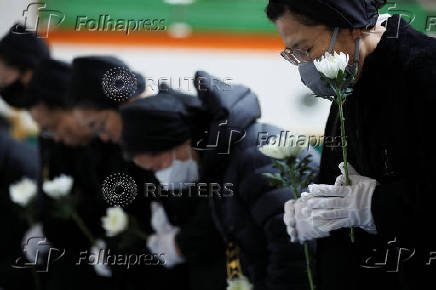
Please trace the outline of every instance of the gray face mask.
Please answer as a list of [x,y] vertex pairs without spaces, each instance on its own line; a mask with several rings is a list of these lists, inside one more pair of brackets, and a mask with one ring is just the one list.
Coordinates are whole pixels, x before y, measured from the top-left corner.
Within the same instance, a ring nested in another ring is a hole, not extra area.
[[[328,88],[325,84],[321,79],[320,74],[316,68],[313,61],[302,63],[298,66],[298,68],[301,76],[301,80],[305,86],[312,90],[314,94],[321,96],[334,96],[335,94],[334,90],[329,87]],[[354,59],[354,63],[346,67],[347,76],[351,76],[359,62],[360,38],[356,38],[356,47]],[[328,52],[331,53],[336,42],[336,38],[340,28],[336,27],[334,31],[331,40]]]

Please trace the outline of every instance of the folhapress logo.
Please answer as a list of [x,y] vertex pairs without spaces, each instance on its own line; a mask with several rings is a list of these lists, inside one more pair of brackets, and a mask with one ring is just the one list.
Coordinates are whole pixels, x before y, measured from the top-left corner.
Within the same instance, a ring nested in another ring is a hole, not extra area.
[[111,31],[124,32],[128,35],[133,32],[138,31],[165,31],[167,28],[166,19],[158,18],[134,19],[119,19],[113,18],[108,14],[103,14],[96,18],[90,18],[87,16],[77,16],[76,21],[75,27],[75,31],[105,31],[103,32]]
[[59,26],[65,19],[65,14],[59,10],[47,9],[46,3],[42,2],[31,2],[22,13],[22,15],[24,18],[24,26],[26,27],[26,31],[24,32],[18,29],[12,29],[13,33],[22,34],[22,33],[35,32],[39,37],[43,38],[47,38],[50,31],[55,27]]
[[436,33],[436,16],[427,16],[426,23],[426,32],[429,33]]
[[27,269],[32,268],[36,270],[36,272],[48,272],[52,264],[62,258],[65,254],[65,249],[53,248],[44,236],[33,236],[29,237],[23,245],[22,251],[24,255],[17,258],[11,266],[12,268],[19,269]]

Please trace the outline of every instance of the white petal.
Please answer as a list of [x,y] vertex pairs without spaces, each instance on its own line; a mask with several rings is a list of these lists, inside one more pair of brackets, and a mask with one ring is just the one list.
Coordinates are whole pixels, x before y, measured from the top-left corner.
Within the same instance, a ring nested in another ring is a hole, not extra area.
[[32,180],[27,178],[23,178],[22,180],[15,184],[10,185],[9,190],[11,200],[16,203],[22,206],[26,206],[31,199],[36,195],[37,189],[36,183]]
[[128,222],[128,217],[122,209],[118,207],[114,207],[112,208],[108,208],[106,211],[106,216],[102,217],[102,226],[106,231],[107,236],[114,236],[118,234],[127,228]]

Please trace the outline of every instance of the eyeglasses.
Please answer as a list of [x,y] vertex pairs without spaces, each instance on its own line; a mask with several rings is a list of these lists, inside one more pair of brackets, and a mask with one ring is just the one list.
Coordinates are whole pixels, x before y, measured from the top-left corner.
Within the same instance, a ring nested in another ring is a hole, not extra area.
[[297,66],[302,63],[306,62],[311,61],[310,55],[309,54],[307,50],[303,51],[303,50],[287,48],[285,50],[280,53],[283,58],[288,61],[292,64]]

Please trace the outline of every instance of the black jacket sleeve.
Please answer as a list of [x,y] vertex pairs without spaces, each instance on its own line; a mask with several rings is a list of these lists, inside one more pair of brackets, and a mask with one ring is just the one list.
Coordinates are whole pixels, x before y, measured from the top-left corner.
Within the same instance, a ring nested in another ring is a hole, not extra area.
[[9,193],[9,186],[18,181],[25,176],[32,179],[36,179],[37,169],[37,154],[35,149],[28,144],[17,141],[11,138],[7,129],[0,127],[0,206],[1,219],[0,222],[1,233],[0,246],[3,251],[0,257],[0,288],[3,287],[12,289],[16,287],[27,287],[28,278],[26,280],[27,274],[16,271],[11,267],[22,254],[22,239],[25,232],[29,226],[24,216],[24,208],[12,202]]
[[263,230],[267,245],[267,256],[266,275],[264,283],[268,289],[280,290],[281,289],[308,289],[307,278],[305,274],[305,259],[303,247],[299,244],[291,243],[283,221],[284,203],[294,197],[290,189],[278,189],[271,186],[269,181],[262,173],[273,173],[277,171],[272,166],[271,159],[260,153],[257,148],[253,147],[243,153],[249,155],[251,158],[243,158],[247,161],[240,172],[247,172],[242,177],[239,187],[239,192],[248,204],[251,214],[257,225],[261,227]]
[[[434,130],[434,109],[436,105],[436,47],[420,54],[411,60],[407,74],[411,76],[408,93],[402,96],[408,98],[410,114],[408,118],[412,122],[413,130],[413,140],[404,143],[404,147],[413,145],[412,151],[407,154],[412,154],[412,158],[408,165],[409,175],[405,178],[391,183],[378,185],[374,192],[372,200],[372,212],[378,233],[389,240],[396,237],[405,244],[427,246],[434,245],[436,241],[433,235],[429,234],[429,229],[434,228],[435,214],[434,206],[436,202],[436,156],[434,152],[434,146],[429,141]],[[404,136],[407,140],[410,136]]]
[[218,256],[224,254],[224,246],[221,238],[215,227],[211,214],[207,197],[198,201],[190,216],[186,222],[180,226],[180,231],[176,236],[176,242],[182,253],[188,262],[206,262],[210,259],[214,259]]
[[38,166],[38,156],[36,146],[32,146],[29,144],[15,140],[9,136],[8,132],[4,129],[0,129],[0,169],[3,175],[2,179],[9,183],[14,182],[25,176],[32,179],[36,179]]

